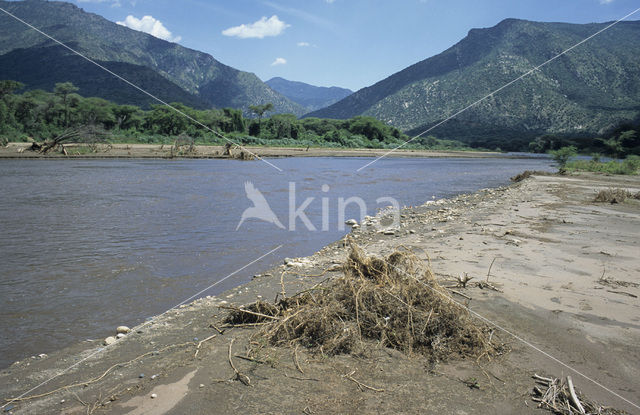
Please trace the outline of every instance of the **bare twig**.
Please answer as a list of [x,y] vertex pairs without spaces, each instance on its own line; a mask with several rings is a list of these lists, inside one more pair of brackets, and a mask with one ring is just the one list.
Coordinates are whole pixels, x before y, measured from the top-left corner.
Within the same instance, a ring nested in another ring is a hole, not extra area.
[[250,356],[238,355],[237,354],[233,356],[244,360],[245,360],[260,364],[264,364],[266,363],[265,361],[249,357]]
[[296,345],[296,347],[293,351],[293,360],[296,367],[298,371],[302,374],[304,374],[304,372],[300,366],[297,355],[298,345]]
[[199,352],[200,348],[203,343],[212,339],[216,337],[217,335],[213,334],[215,335],[210,336],[203,340],[199,342],[196,348],[196,350],[194,354],[194,358],[196,358]]
[[235,340],[235,338],[232,338],[229,344],[228,353],[228,359],[229,363],[235,374],[234,379],[239,381],[247,386],[251,385],[249,377],[241,373],[235,366],[232,359],[232,347]]
[[221,335],[225,334],[224,333],[224,330],[222,330],[216,326],[216,325],[212,323],[209,327],[213,328],[214,329]]
[[487,285],[489,283],[489,279],[492,267],[496,259],[496,257],[494,257],[491,263],[487,273],[486,281]]
[[342,376],[342,377],[352,381],[357,384],[361,391],[363,391],[363,387],[365,389],[371,390],[375,392],[384,392],[384,389],[374,388],[376,387],[369,386],[360,382],[354,378],[353,377],[352,375],[356,372],[354,369],[353,371]]
[[575,391],[571,376],[567,376],[567,382],[570,394],[571,399],[573,403],[580,412],[582,414],[586,414],[586,412],[584,408],[578,398]]
[[271,316],[261,313],[257,312],[255,312],[241,308],[232,306],[225,306],[221,305],[220,308],[225,309],[241,312],[269,319],[276,320],[276,321],[281,320],[277,317]]

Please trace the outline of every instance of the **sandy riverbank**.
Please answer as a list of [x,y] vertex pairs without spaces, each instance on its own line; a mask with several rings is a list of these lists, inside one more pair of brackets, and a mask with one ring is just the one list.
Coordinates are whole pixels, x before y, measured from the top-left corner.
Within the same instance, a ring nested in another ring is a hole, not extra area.
[[[454,360],[433,366],[422,356],[406,356],[393,350],[375,350],[368,359],[349,356],[321,357],[300,348],[295,354],[288,348],[267,348],[263,364],[234,358],[235,365],[251,379],[251,387],[236,381],[217,381],[231,378],[233,373],[228,360],[228,346],[234,338],[233,355],[243,354],[255,329],[226,329],[223,335],[210,326],[219,326],[225,313],[218,305],[253,303],[258,297],[271,301],[282,289],[279,276],[286,268],[285,289],[289,294],[314,285],[326,277],[311,277],[344,260],[348,250],[340,240],[296,265],[278,267],[242,286],[214,298],[205,298],[159,317],[153,323],[128,336],[27,395],[39,395],[75,383],[93,383],[10,404],[14,413],[101,413],[291,413],[452,413],[541,414],[529,397],[534,373],[557,376],[572,374],[577,387],[593,400],[637,414],[638,409],[502,332],[499,337],[510,344],[513,351],[492,361]],[[471,287],[458,290],[471,297],[470,308],[634,403],[640,402],[640,300],[640,201],[612,205],[592,202],[597,190],[614,186],[640,192],[640,177],[582,176],[536,176],[509,187],[482,191],[403,210],[401,227],[392,235],[379,234],[376,227],[360,227],[351,234],[367,252],[383,255],[404,244],[423,259],[430,257],[434,271],[444,281],[465,272],[478,281],[484,280],[491,265],[490,281],[503,292]],[[100,341],[78,345],[43,358],[25,359],[0,373],[0,394],[4,399],[19,395],[102,348]],[[356,370],[352,377],[383,392],[359,388],[356,383],[343,376]],[[462,380],[475,379],[479,388],[469,388]]]
[[[80,144],[71,144],[65,145],[67,155],[53,151],[44,155],[28,150],[31,145],[30,143],[10,143],[5,147],[0,147],[0,158],[175,158],[231,158],[224,155],[225,150],[223,146],[195,146],[194,151],[181,150],[172,152],[172,145],[138,144],[126,144],[100,145],[93,148]],[[390,150],[382,149],[302,148],[270,147],[248,147],[232,149],[232,154],[237,157],[243,149],[257,156],[273,158],[280,157],[378,157],[387,154]],[[481,158],[504,157],[501,153],[473,151],[445,151],[405,150],[401,149],[389,154],[390,157],[444,157]]]

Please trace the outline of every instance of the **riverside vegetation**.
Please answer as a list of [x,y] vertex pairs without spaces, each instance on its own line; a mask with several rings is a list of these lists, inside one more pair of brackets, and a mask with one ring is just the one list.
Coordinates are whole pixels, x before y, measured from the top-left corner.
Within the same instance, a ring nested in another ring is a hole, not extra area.
[[[92,126],[104,132],[103,139],[112,143],[170,144],[178,140],[196,144],[220,145],[227,142],[217,134],[222,134],[239,144],[257,146],[368,148],[394,148],[411,139],[399,129],[372,117],[358,116],[344,120],[313,118],[298,119],[294,114],[276,114],[264,117],[275,109],[270,103],[248,107],[257,118],[247,118],[240,109],[196,109],[180,103],[171,104],[203,125],[199,125],[163,105],[152,105],[149,110],[133,105],[122,105],[97,97],[84,97],[78,94],[78,88],[71,82],[57,83],[52,92],[33,90],[20,93],[24,85],[18,81],[0,80],[0,144],[5,145],[10,141],[26,142],[52,140],[71,129]],[[565,160],[566,169],[600,171],[619,174],[618,170],[630,173],[637,170],[637,161],[597,163],[600,154],[616,157],[640,154],[640,123],[625,122],[601,137],[572,139],[547,135],[536,138],[523,149],[535,152],[563,152],[566,147],[573,148],[570,153],[596,151],[595,161],[591,163]],[[402,147],[409,149],[452,150],[468,150],[472,148],[458,141],[442,139],[431,135],[417,138]],[[577,144],[572,147],[565,144]]]
[[[399,130],[371,117],[356,117],[346,120],[336,120],[312,118],[298,119],[294,114],[274,114],[267,118],[262,117],[275,108],[269,104],[250,106],[257,118],[246,118],[241,110],[231,108],[198,110],[179,103],[171,105],[202,124],[198,125],[164,105],[153,105],[148,111],[134,105],[122,105],[97,97],[83,97],[77,94],[78,88],[69,82],[57,83],[52,92],[33,90],[20,94],[16,92],[25,86],[17,81],[0,81],[0,137],[3,145],[10,141],[39,141],[52,140],[70,129],[89,125],[104,130],[106,139],[112,143],[122,143],[169,144],[187,138],[191,143],[216,145],[225,144],[225,140],[208,128],[238,143],[249,145],[311,147],[392,148],[410,139]],[[428,137],[408,147],[412,148],[449,149],[463,150],[467,148],[459,142]]]

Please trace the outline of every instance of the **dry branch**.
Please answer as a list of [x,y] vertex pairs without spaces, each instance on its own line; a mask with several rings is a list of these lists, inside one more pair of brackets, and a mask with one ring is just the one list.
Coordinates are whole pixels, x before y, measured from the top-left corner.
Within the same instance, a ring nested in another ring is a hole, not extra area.
[[366,389],[371,390],[375,392],[384,392],[384,389],[381,389],[370,386],[363,383],[359,381],[352,377],[352,375],[356,372],[354,369],[353,371],[342,376],[342,377],[352,381],[357,384],[360,390],[363,391]]

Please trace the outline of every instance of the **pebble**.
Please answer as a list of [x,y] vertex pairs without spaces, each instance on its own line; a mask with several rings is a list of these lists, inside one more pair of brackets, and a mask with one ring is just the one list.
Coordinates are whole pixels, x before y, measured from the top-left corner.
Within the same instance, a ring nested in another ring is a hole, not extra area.
[[142,373],[137,376],[141,379],[145,377],[146,376]]
[[157,398],[158,395],[155,393],[154,393],[150,395],[151,399],[153,399]]
[[354,219],[350,219],[346,221],[345,220],[345,224],[350,226],[357,225],[358,222]]
[[118,333],[116,337],[117,339],[121,339],[127,336],[123,333]]
[[199,387],[199,388],[203,388],[205,385],[204,384],[200,384]]
[[153,374],[155,375],[153,375],[150,377],[152,381],[153,380],[157,378],[157,375]]
[[110,336],[106,338],[105,337],[103,344],[106,346],[110,345],[116,342],[117,339],[115,337],[111,336]]
[[131,330],[129,327],[125,326],[118,326],[116,329],[116,331],[118,334],[123,333],[121,334],[126,334],[130,332]]

